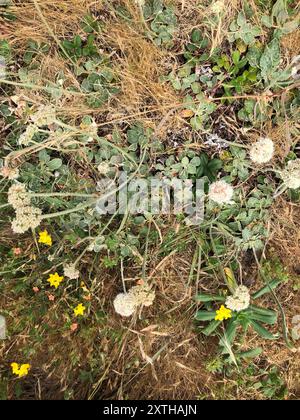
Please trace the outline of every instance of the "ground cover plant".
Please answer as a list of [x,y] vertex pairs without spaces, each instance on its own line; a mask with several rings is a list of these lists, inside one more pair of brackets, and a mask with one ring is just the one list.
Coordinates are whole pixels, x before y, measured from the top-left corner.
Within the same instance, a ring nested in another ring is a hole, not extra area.
[[[300,49],[300,3],[292,0],[81,0],[0,0],[0,226],[0,399],[299,399],[300,281],[300,217]],[[201,185],[203,218],[195,219],[185,208],[177,212],[156,212],[146,199],[129,186],[136,179],[148,189],[156,181],[170,182],[175,179],[193,187],[183,191],[182,199],[196,196],[195,184]],[[115,183],[124,173],[129,204],[118,212],[110,198],[120,197],[123,189]]]

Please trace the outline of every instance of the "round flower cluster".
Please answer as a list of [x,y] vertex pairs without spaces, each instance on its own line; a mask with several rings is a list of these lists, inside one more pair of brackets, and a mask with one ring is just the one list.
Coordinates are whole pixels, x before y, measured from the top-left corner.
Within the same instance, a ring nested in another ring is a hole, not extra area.
[[232,186],[222,180],[212,183],[209,189],[209,193],[208,195],[210,199],[219,204],[231,203],[231,200],[234,192]]
[[254,163],[261,164],[269,162],[272,158],[274,153],[274,145],[273,141],[269,138],[260,138],[257,142],[252,145],[250,149],[250,158]]
[[134,298],[136,303],[136,305],[141,305],[149,307],[153,304],[155,297],[155,292],[148,285],[144,284],[145,285],[138,285],[131,288],[129,292]]
[[214,2],[211,7],[212,12],[216,14],[221,14],[225,8],[225,4],[224,1],[220,0],[219,0],[215,2]]
[[34,126],[38,127],[47,126],[54,123],[56,119],[56,117],[55,108],[51,106],[45,106],[43,104],[35,114],[31,116],[31,119],[34,124]]
[[12,221],[12,230],[16,233],[22,233],[26,232],[30,228],[34,229],[40,225],[42,218],[42,213],[40,209],[31,205],[31,200],[29,195],[24,184],[18,183],[11,186],[8,191],[8,203],[12,205],[15,210],[16,214],[16,218]]
[[110,165],[106,162],[101,162],[98,166],[97,168],[100,175],[104,175],[105,176],[109,173],[110,167]]
[[36,207],[31,206],[27,206],[25,207],[21,207],[17,209],[16,210],[16,217],[13,221],[11,227],[12,225],[12,230],[16,233],[23,233],[30,229],[30,228],[34,229],[40,225],[42,213],[40,209]]
[[136,303],[133,296],[128,293],[119,293],[114,300],[113,304],[116,312],[122,316],[127,317],[131,316],[135,311],[136,309]]
[[19,172],[18,168],[11,168],[7,166],[3,166],[0,170],[0,174],[1,176],[10,180],[14,180],[18,178],[19,176]]
[[22,207],[29,206],[30,204],[30,197],[26,189],[25,185],[20,183],[16,183],[11,186],[8,191],[8,203],[12,205],[15,209]]
[[24,133],[21,134],[18,141],[19,145],[21,145],[28,146],[30,142],[34,136],[38,131],[38,127],[36,125],[32,124],[30,124],[26,129]]
[[130,316],[134,313],[138,306],[142,305],[145,306],[151,306],[155,298],[155,293],[147,284],[141,285],[135,286],[130,289],[128,293],[122,293],[118,294],[114,300],[113,304],[116,312],[122,316],[126,317]]
[[250,304],[250,296],[249,289],[245,286],[238,286],[236,290],[235,291],[234,295],[227,297],[226,301],[225,303],[227,307],[233,311],[235,311],[239,312],[248,308]]
[[281,173],[281,177],[284,183],[287,187],[292,189],[296,189],[300,187],[300,159],[296,159],[288,162],[287,166]]
[[70,263],[72,264],[66,264],[64,267],[64,276],[69,278],[70,279],[78,279],[80,274],[79,270],[75,269],[75,264]]

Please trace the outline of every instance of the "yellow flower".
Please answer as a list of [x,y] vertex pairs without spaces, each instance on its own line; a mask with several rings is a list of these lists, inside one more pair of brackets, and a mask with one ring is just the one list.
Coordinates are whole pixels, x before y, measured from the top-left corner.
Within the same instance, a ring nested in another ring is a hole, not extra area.
[[228,319],[232,317],[231,313],[232,311],[224,306],[225,305],[221,305],[220,309],[216,311],[216,315],[215,320],[220,321],[222,321]]
[[16,363],[11,363],[12,371],[12,373],[18,375],[19,369],[19,365]]
[[11,363],[12,373],[16,375],[20,378],[27,375],[30,368],[31,367],[30,364],[24,364],[20,365],[17,363]]
[[51,284],[49,285],[55,287],[55,289],[58,288],[58,287],[63,280],[64,278],[63,276],[59,276],[57,272],[54,274],[50,274],[48,279],[47,281]]
[[51,235],[48,234],[47,230],[45,230],[40,232],[39,233],[39,238],[38,242],[46,245],[51,246],[52,244],[52,239]]
[[74,307],[74,312],[75,316],[83,315],[86,308],[81,302],[80,305],[79,303],[75,309]]

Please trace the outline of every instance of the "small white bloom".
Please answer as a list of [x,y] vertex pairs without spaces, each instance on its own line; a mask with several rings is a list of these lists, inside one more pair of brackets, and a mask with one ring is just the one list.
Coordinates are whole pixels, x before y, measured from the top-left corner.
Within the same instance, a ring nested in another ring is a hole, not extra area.
[[15,183],[9,188],[8,193],[8,203],[12,205],[15,209],[17,209],[21,207],[25,207],[30,205],[30,197],[28,193],[24,184],[20,183]]
[[208,195],[211,200],[219,204],[227,203],[227,204],[231,203],[231,201],[234,191],[232,186],[226,182],[222,180],[212,183],[210,186]]
[[225,6],[224,1],[220,0],[219,0],[215,2],[211,5],[211,9],[213,13],[217,14],[221,14],[225,8]]
[[63,268],[64,272],[64,276],[70,279],[78,279],[80,274],[79,270],[76,269],[75,264],[71,264],[66,264]]
[[33,124],[30,124],[26,129],[26,131],[20,135],[18,142],[20,146],[21,145],[28,146],[34,136],[38,131],[38,127]]
[[7,166],[3,166],[0,170],[0,174],[1,176],[10,180],[14,180],[18,178],[19,176],[19,172],[18,168],[11,168]]
[[254,163],[261,164],[269,162],[272,158],[274,153],[274,145],[273,141],[269,138],[260,138],[258,141],[251,146],[249,154],[250,154],[250,158]]
[[31,116],[31,119],[36,126],[38,127],[47,126],[55,122],[56,118],[55,108],[52,106],[45,106],[43,104],[35,114]]
[[99,173],[102,175],[107,175],[110,169],[110,165],[106,162],[101,162],[98,166],[97,168]]
[[18,233],[24,233],[28,230],[37,228],[40,224],[42,219],[42,213],[40,209],[36,207],[30,206],[26,206],[24,207],[20,207],[16,209],[16,217],[11,224],[13,232]]
[[113,304],[116,312],[122,316],[127,317],[131,316],[135,311],[136,309],[136,303],[134,297],[132,296],[128,293],[119,293],[115,298]]
[[227,297],[226,301],[225,303],[227,308],[232,310],[233,311],[239,312],[248,308],[250,304],[250,296],[249,289],[245,286],[238,286],[236,290],[235,291],[234,295]]
[[294,160],[290,160],[288,163],[286,168],[280,174],[282,179],[284,183],[288,188],[295,189],[300,188],[300,159],[296,159]]
[[154,290],[150,289],[152,288],[146,284],[141,284],[143,285],[138,285],[131,288],[128,293],[130,295],[134,298],[136,305],[151,306],[153,303],[155,298],[155,294]]

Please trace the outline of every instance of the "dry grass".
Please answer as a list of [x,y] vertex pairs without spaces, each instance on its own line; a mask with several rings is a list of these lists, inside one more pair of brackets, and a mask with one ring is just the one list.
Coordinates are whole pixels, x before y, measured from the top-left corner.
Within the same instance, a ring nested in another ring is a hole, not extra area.
[[[11,13],[15,15],[17,19],[8,25],[3,37],[8,38],[14,47],[21,52],[26,46],[29,39],[33,39],[38,42],[44,42],[53,41],[52,37],[45,23],[41,17],[42,14],[54,34],[58,37],[65,38],[74,33],[80,32],[80,22],[83,16],[87,15],[94,2],[90,0],[63,0],[59,1],[51,0],[26,1],[18,0],[14,0],[13,5],[10,9]],[[40,15],[37,5],[40,7],[41,13]]]
[[[144,119],[146,123],[154,119],[160,119],[163,113],[178,104],[178,99],[173,90],[167,84],[163,84],[160,80],[161,75],[165,73],[164,64],[167,55],[149,40],[145,39],[144,35],[137,30],[140,28],[133,28],[125,23],[121,24],[113,21],[106,29],[106,40],[117,52],[117,56],[113,57],[114,61],[114,70],[120,79],[120,83],[122,94],[118,96],[115,110],[109,113],[110,119],[122,119],[126,120],[127,117],[136,115],[137,118]],[[150,113],[142,114],[146,111]],[[151,113],[152,108],[155,112]]]
[[289,63],[296,56],[300,54],[300,29],[299,29],[289,34],[288,34],[282,38],[281,43],[285,53],[289,60]]
[[299,260],[300,258],[300,205],[287,201],[284,197],[279,197],[273,207],[272,227],[273,235],[273,240],[272,245],[278,252],[283,262],[284,266],[293,272],[300,272]]

